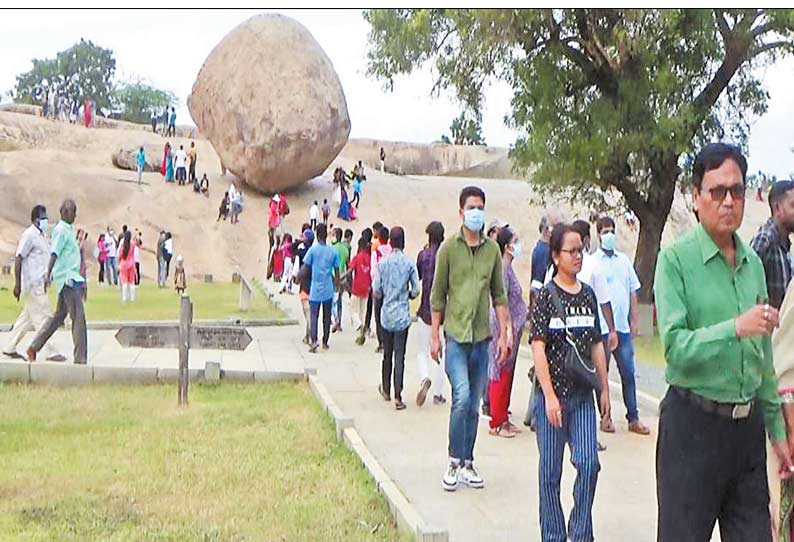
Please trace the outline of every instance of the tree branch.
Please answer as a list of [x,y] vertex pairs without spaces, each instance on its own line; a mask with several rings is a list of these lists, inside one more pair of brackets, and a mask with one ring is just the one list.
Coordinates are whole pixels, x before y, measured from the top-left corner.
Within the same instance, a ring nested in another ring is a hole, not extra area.
[[754,38],[758,37],[772,29],[774,26],[772,22],[768,22],[755,27],[751,32]]
[[731,29],[724,15],[723,11],[714,9],[714,13],[718,28],[724,42],[727,42],[731,33]]
[[778,40],[780,41],[769,42],[751,50],[749,54],[750,58],[757,56],[771,50],[778,48],[787,48],[794,51],[794,42],[783,40]]

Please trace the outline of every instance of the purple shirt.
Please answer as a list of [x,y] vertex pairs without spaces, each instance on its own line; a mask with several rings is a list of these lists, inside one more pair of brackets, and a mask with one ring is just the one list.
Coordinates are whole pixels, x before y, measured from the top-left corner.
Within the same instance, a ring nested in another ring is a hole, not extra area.
[[433,282],[435,268],[436,256],[439,246],[437,245],[432,245],[424,248],[417,256],[417,267],[419,279],[421,280],[422,286],[421,302],[416,316],[421,319],[426,325],[431,325],[431,319],[430,298]]
[[[515,368],[520,343],[528,314],[528,308],[523,298],[522,288],[511,264],[505,264],[503,268],[504,280],[508,301],[508,308],[512,322],[513,342],[513,349],[503,368],[512,372]],[[492,340],[489,346],[490,351],[488,372],[490,380],[498,381],[500,370],[496,363],[497,353],[497,344],[499,337],[499,328],[495,311],[492,307],[490,318]]]

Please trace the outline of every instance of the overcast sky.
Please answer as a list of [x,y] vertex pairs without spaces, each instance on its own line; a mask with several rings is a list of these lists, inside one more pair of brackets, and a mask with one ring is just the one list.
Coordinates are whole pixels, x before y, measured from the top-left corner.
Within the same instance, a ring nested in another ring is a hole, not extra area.
[[[260,11],[232,10],[207,11],[197,10],[176,11],[158,10],[12,11],[4,10],[0,19],[0,93],[10,89],[15,85],[15,75],[31,69],[31,58],[45,58],[69,47],[83,37],[115,52],[118,76],[143,79],[158,87],[173,91],[179,97],[178,123],[192,124],[186,102],[196,75],[210,51],[233,27]],[[368,27],[359,10],[278,10],[304,24],[329,56],[340,78],[345,93],[352,126],[351,137],[367,137],[401,141],[430,142],[449,132],[449,124],[461,110],[451,95],[431,98],[432,75],[427,69],[396,80],[394,92],[384,92],[382,82],[366,77],[366,58]],[[794,61],[789,59],[763,72],[764,83],[771,96],[768,113],[754,124],[750,142],[750,171],[763,170],[785,178],[794,172],[794,101],[790,97],[794,82]],[[488,145],[508,147],[515,139],[516,133],[504,126],[504,117],[509,112],[511,92],[505,84],[497,84],[488,89],[483,117],[483,133]]]

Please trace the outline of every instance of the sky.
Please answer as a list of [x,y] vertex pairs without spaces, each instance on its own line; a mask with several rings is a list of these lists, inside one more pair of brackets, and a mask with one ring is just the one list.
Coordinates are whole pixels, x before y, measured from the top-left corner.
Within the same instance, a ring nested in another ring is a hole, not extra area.
[[[117,63],[117,77],[142,80],[175,93],[181,102],[177,110],[179,124],[193,124],[187,109],[187,99],[198,71],[214,46],[234,27],[262,10],[89,10],[77,11],[45,10],[39,11],[4,10],[0,22],[0,93],[13,89],[16,75],[32,68],[31,58],[48,58],[76,43],[81,37],[114,51]],[[395,79],[394,92],[385,91],[382,81],[366,76],[367,39],[369,27],[358,9],[331,10],[275,10],[298,20],[309,30],[331,60],[339,76],[345,94],[352,127],[350,136],[425,143],[439,140],[442,134],[449,134],[449,126],[461,109],[450,91],[438,97],[430,96],[434,76],[429,67]],[[794,173],[794,101],[789,97],[794,84],[794,59],[786,59],[762,72],[764,86],[771,95],[768,113],[753,123],[749,148],[749,171],[762,170],[782,178]],[[511,90],[505,83],[496,83],[487,88],[483,114],[483,136],[490,146],[509,147],[515,140],[517,133],[504,125],[504,119],[510,110]]]

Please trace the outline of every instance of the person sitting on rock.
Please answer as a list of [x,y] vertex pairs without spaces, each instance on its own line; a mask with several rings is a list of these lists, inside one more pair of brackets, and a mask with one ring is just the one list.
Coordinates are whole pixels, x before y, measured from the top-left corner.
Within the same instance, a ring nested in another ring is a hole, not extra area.
[[207,197],[209,197],[209,180],[206,173],[204,173],[202,178],[200,182],[199,189],[201,193]]

